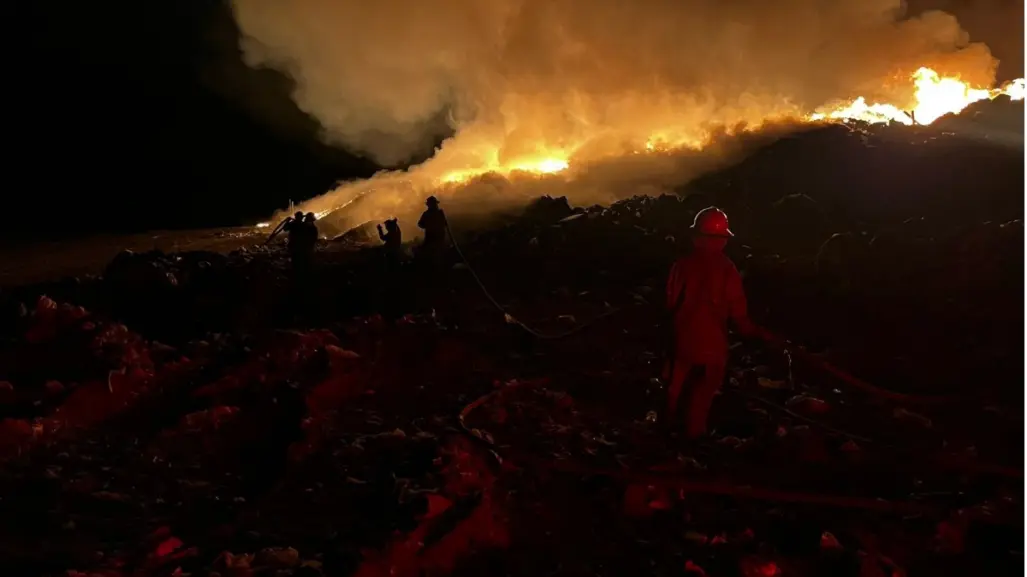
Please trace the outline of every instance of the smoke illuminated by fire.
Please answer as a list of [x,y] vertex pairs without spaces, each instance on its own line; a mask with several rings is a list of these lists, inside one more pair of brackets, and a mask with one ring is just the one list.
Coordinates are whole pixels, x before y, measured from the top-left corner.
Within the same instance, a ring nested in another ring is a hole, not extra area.
[[248,65],[280,69],[296,81],[293,96],[298,106],[321,123],[327,141],[367,155],[383,165],[402,165],[436,138],[443,120],[451,134],[426,162],[405,170],[379,173],[369,180],[345,184],[300,206],[321,215],[345,206],[349,224],[417,211],[425,195],[438,194],[444,203],[483,204],[530,193],[567,194],[573,202],[605,202],[628,194],[662,192],[739,158],[746,138],[796,130],[821,122],[865,121],[923,125],[999,94],[1022,100],[1024,80],[993,89],[996,62],[985,45],[972,42],[953,16],[936,10],[906,17],[902,0],[779,0],[644,0],[628,5],[618,0],[440,0],[431,4],[409,0],[292,0],[232,0],[235,17],[244,36],[242,49]]
[[[897,122],[906,125],[928,125],[946,114],[957,114],[975,102],[1004,95],[1013,100],[1023,100],[1025,80],[1021,78],[992,89],[976,88],[953,77],[942,77],[931,68],[921,67],[911,77],[915,90],[912,106],[907,108],[885,103],[867,104],[865,97],[859,97],[847,105],[828,108],[796,120],[815,121],[859,121],[869,123]],[[462,183],[487,173],[506,175],[517,173],[551,174],[561,172],[570,167],[570,158],[577,148],[568,146],[562,150],[550,150],[541,142],[536,144],[538,153],[506,164],[499,161],[499,147],[490,148],[484,156],[488,161],[482,165],[445,172],[438,180],[441,184]],[[673,151],[685,148],[702,149],[704,141],[694,136],[674,135],[667,130],[646,139],[642,148],[629,151],[634,154]]]
[[[943,77],[930,68],[922,67],[911,76],[915,89],[912,106],[905,108],[893,104],[881,103],[867,104],[865,97],[858,97],[849,104],[833,107],[824,107],[820,111],[794,120],[813,122],[841,122],[856,121],[875,124],[894,122],[906,125],[928,125],[946,114],[957,114],[973,103],[1005,95],[1012,100],[1024,100],[1025,80],[1020,78],[996,88],[976,88],[954,77]],[[578,148],[571,145],[562,149],[549,149],[539,141],[536,152],[506,163],[500,161],[500,146],[489,147],[478,157],[484,160],[481,164],[448,171],[431,180],[435,186],[457,185],[489,173],[505,176],[554,174],[563,172],[571,166],[570,158]],[[662,131],[645,140],[642,146],[626,151],[631,154],[651,154],[686,149],[701,150],[705,144],[701,137],[676,135],[669,131]],[[342,205],[337,204],[329,208],[321,208],[316,212],[319,219]],[[432,167],[430,162],[411,170],[411,174]],[[407,173],[391,173],[392,177],[407,178]],[[266,227],[270,223],[260,223],[257,227]],[[378,176],[387,179],[390,174]]]

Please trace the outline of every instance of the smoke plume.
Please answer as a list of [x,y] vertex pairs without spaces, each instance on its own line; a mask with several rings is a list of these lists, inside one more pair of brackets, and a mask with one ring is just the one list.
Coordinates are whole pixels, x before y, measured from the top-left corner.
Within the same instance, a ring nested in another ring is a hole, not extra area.
[[371,157],[384,166],[397,165],[423,152],[438,132],[438,118],[445,117],[454,133],[427,163],[403,173],[388,173],[313,201],[309,210],[323,210],[375,190],[374,215],[402,203],[402,197],[428,189],[452,171],[516,165],[524,159],[556,156],[570,160],[571,168],[559,177],[546,177],[545,186],[558,182],[607,181],[657,186],[711,165],[713,160],[674,162],[672,154],[642,160],[625,158],[650,143],[705,148],[718,157],[737,149],[718,134],[799,118],[822,105],[859,96],[901,104],[912,100],[911,72],[924,65],[982,86],[992,84],[997,63],[985,45],[973,43],[953,16],[935,10],[906,19],[902,0],[634,0],[439,0],[431,3],[414,0],[232,0],[247,65],[279,69],[295,79],[294,101],[322,124],[325,140]]

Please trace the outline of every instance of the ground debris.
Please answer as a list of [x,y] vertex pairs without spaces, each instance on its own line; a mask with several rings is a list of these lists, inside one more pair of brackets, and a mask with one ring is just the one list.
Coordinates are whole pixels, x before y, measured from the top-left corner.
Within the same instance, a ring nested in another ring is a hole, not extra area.
[[[637,196],[603,207],[573,208],[567,199],[544,197],[522,214],[473,230],[453,211],[451,224],[466,262],[453,258],[444,302],[429,301],[415,266],[404,264],[388,286],[377,253],[321,242],[308,294],[296,298],[286,251],[274,244],[226,253],[148,251],[120,254],[100,277],[3,293],[5,340],[0,351],[0,492],[19,498],[3,502],[0,555],[17,563],[15,574],[124,575],[486,575],[501,567],[508,575],[895,575],[1004,574],[1021,559],[1022,529],[1008,523],[1022,500],[1022,458],[1004,441],[1022,433],[1022,414],[1002,386],[1019,375],[1022,351],[1007,313],[1022,305],[1022,283],[1009,274],[1022,264],[1022,222],[1000,199],[968,201],[921,163],[923,155],[887,155],[891,131],[830,129],[769,145],[735,168],[697,178],[681,195]],[[664,413],[660,300],[667,266],[685,247],[694,212],[712,203],[728,210],[738,236],[728,250],[745,277],[753,316],[789,337],[774,347],[735,338],[728,382],[716,400],[709,439],[682,439],[678,420]],[[848,368],[864,381],[907,395],[897,400],[854,388],[814,360]],[[880,184],[899,157],[929,183],[900,189]],[[883,163],[839,183],[820,168],[832,159]],[[916,402],[940,391],[964,395],[960,406]],[[522,327],[555,334],[589,324],[567,339],[532,338]],[[938,135],[921,150],[947,150],[953,140]],[[969,175],[1001,169],[980,156]],[[943,173],[977,190],[978,184],[953,168]],[[805,169],[780,174],[789,161]],[[475,275],[495,300],[483,296]]]

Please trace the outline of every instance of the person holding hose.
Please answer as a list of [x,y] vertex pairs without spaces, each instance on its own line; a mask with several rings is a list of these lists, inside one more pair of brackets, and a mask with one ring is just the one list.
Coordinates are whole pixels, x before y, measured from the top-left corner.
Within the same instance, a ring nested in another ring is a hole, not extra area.
[[714,206],[698,212],[691,227],[694,251],[673,263],[667,285],[667,306],[671,314],[674,331],[674,343],[663,373],[669,383],[667,403],[667,420],[676,421],[679,399],[685,395],[685,436],[692,440],[706,433],[708,416],[714,396],[723,382],[728,358],[728,319],[732,321],[742,336],[764,337],[765,331],[750,320],[741,276],[734,264],[723,252],[730,237],[734,236],[729,228],[727,214]]
[[284,231],[291,235],[296,228],[302,223],[304,216],[301,211],[297,211],[294,216],[289,216],[276,226],[267,239],[264,244],[266,245],[271,243],[276,238],[278,234]]

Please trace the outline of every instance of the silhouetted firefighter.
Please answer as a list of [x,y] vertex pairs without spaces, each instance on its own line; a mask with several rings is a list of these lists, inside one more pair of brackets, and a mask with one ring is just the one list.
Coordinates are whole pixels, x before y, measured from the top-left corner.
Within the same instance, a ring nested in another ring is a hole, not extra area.
[[417,224],[424,232],[424,239],[417,252],[416,258],[418,267],[422,275],[419,293],[422,306],[435,310],[444,305],[444,297],[448,292],[446,274],[446,262],[448,246],[448,226],[445,214],[439,207],[439,200],[432,195],[426,199],[427,210],[424,211]]
[[381,223],[377,227],[378,234],[384,245],[384,250],[386,265],[388,269],[394,269],[398,266],[402,258],[402,234],[397,219],[391,219],[384,222],[385,228],[384,232]]
[[294,273],[298,280],[303,280],[310,270],[312,258],[318,235],[316,219],[313,213],[308,213],[304,216],[301,212],[297,212],[296,218],[285,225],[284,230],[288,233],[287,245]]
[[303,213],[298,211],[292,216],[286,217],[282,222],[278,224],[268,237],[264,244],[268,244],[276,238],[278,234],[284,231],[291,235],[291,230],[297,225],[294,223],[301,223],[303,218]]
[[287,246],[293,270],[301,274],[309,269],[312,256],[318,236],[315,214],[298,211],[293,216],[287,217],[271,232],[265,244],[269,243],[281,232],[285,232],[287,236]]
[[291,309],[302,316],[310,315],[316,305],[316,300],[312,292],[314,288],[313,275],[313,256],[318,236],[315,214],[309,212],[302,218],[294,219],[288,227],[287,231],[289,235],[287,244],[292,268],[292,287],[290,297],[292,304]]
[[385,231],[380,223],[377,227],[379,237],[384,243],[384,256],[383,295],[382,313],[387,320],[392,321],[399,317],[402,306],[404,281],[402,271],[403,250],[402,245],[402,233],[396,218],[385,221]]
[[303,239],[304,246],[309,252],[313,252],[319,235],[319,230],[316,223],[317,219],[314,213],[308,211],[304,218],[302,230],[303,230]]
[[731,319],[742,334],[748,336],[761,336],[764,332],[748,318],[746,299],[739,272],[723,251],[733,233],[729,230],[727,215],[713,206],[698,212],[692,226],[694,250],[688,255],[676,261],[671,270],[667,286],[667,307],[671,311],[674,327],[674,345],[664,373],[668,380],[667,419],[675,420],[679,398],[684,392],[686,417],[685,431],[687,438],[696,438],[706,433],[708,415],[715,393],[723,382],[728,355],[727,321]]
[[423,212],[417,224],[424,232],[424,239],[417,256],[432,272],[436,272],[443,267],[447,248],[447,233],[448,225],[444,211],[439,208],[439,202],[436,197],[430,196],[426,200],[427,209]]

